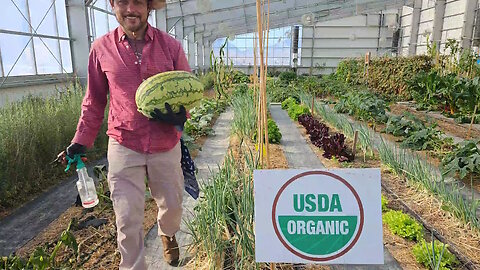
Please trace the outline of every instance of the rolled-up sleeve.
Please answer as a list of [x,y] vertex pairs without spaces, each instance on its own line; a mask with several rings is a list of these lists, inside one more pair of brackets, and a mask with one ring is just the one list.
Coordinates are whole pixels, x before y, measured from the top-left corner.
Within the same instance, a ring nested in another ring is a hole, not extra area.
[[87,88],[85,96],[82,103],[81,114],[77,127],[76,133],[72,141],[74,143],[78,143],[90,147],[92,146],[101,127],[104,117],[104,113],[107,102],[108,88],[108,82],[106,76],[101,67],[99,56],[93,46],[93,47],[89,55]]

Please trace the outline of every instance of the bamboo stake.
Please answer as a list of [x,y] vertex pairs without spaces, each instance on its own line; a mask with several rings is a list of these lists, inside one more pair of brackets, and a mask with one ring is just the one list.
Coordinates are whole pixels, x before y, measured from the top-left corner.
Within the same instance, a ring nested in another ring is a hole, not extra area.
[[254,89],[253,98],[255,109],[257,108],[256,98],[257,94],[258,77],[257,66],[257,33],[255,33],[254,36],[254,42],[253,46],[254,54],[254,73],[253,71],[254,77]]
[[314,105],[315,95],[312,94],[312,101],[311,112],[313,118],[314,115]]
[[269,37],[269,22],[270,4],[270,0],[268,0],[268,12],[266,18],[267,18],[266,29],[266,50],[265,67],[264,65],[265,70],[263,80],[263,87],[264,95],[263,93],[264,120],[265,136],[266,152],[267,168],[270,168],[269,144],[268,133],[268,127],[267,106],[267,99],[266,86],[266,82],[268,66],[268,59]]
[[[263,86],[264,75],[263,46],[263,33],[262,18],[261,5],[260,0],[256,0],[257,23],[257,29],[259,37],[259,41],[260,75],[260,84],[259,107],[264,107],[262,106]],[[263,135],[261,128],[257,136],[259,143],[259,147],[261,159],[261,163],[263,167],[264,162],[263,157]],[[261,117],[259,113],[258,122],[259,126],[263,126],[262,115]],[[261,112],[263,110],[258,110]]]
[[473,116],[472,114],[472,118],[467,134],[467,139],[470,139],[471,131],[476,115],[477,110],[478,106],[477,104],[474,109]]

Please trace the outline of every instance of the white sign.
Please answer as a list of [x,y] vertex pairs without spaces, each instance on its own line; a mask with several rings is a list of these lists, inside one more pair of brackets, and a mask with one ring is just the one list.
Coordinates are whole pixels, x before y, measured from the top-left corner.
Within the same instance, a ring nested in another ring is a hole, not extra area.
[[333,170],[254,170],[255,214],[255,249],[257,262],[341,264],[384,264],[381,206],[381,178],[379,169],[337,169]]

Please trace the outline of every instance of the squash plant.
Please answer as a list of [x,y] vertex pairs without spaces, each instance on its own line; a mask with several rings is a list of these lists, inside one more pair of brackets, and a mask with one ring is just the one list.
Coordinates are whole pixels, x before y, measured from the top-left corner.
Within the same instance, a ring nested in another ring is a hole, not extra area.
[[388,110],[388,107],[385,101],[379,98],[375,95],[367,91],[352,91],[342,96],[339,101],[334,108],[336,112],[345,113],[355,116],[357,119],[369,122],[374,124],[377,123],[384,123],[387,121],[386,110]]
[[413,132],[421,130],[425,128],[425,126],[422,121],[409,112],[404,112],[403,115],[394,116],[396,115],[390,116],[386,124],[384,132],[397,136],[408,137]]
[[480,175],[480,149],[476,146],[480,141],[469,140],[471,141],[465,141],[461,143],[451,152],[446,155],[442,160],[442,175],[453,175],[458,174],[461,179],[465,178],[468,175]]

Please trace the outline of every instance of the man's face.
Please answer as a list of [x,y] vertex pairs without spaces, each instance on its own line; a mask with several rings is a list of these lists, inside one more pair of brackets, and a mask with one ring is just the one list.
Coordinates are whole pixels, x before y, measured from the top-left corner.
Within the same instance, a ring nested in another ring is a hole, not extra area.
[[115,14],[117,20],[122,27],[126,30],[132,32],[137,32],[145,27],[147,23],[148,17],[150,10],[147,0],[110,0],[110,3]]

